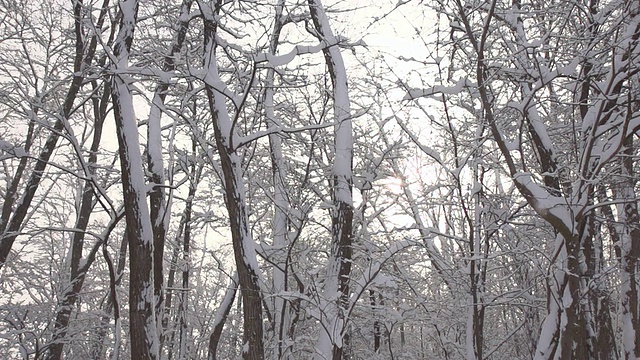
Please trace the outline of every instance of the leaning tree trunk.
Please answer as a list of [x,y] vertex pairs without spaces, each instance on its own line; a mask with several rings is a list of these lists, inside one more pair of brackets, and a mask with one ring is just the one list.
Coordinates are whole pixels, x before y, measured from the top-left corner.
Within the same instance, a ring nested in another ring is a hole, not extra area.
[[90,58],[85,58],[84,53],[86,49],[83,40],[83,21],[82,0],[74,0],[73,5],[75,43],[75,51],[72,80],[64,100],[61,112],[54,125],[37,159],[24,191],[11,216],[11,209],[17,195],[17,186],[24,170],[24,157],[18,168],[2,209],[2,217],[0,221],[0,270],[4,265],[27,215],[32,201],[38,189],[47,165],[57,146],[59,138],[65,127],[65,123],[72,113],[75,100],[84,80],[84,71]]
[[[84,184],[79,208],[75,225],[75,231],[72,238],[71,247],[69,282],[66,287],[59,303],[54,328],[51,344],[48,350],[47,360],[56,360],[61,359],[66,335],[70,320],[71,313],[74,307],[84,283],[88,270],[94,259],[82,261],[83,257],[85,234],[88,225],[92,210],[95,204],[94,197],[94,188],[91,180],[87,180]],[[90,154],[88,158],[88,172],[87,176],[92,177],[95,175],[94,165],[97,161],[97,153],[102,135],[102,127],[104,123],[104,114],[100,113],[100,117],[95,120],[93,142],[90,149]],[[106,102],[108,99],[102,99]]]
[[[286,188],[286,166],[282,148],[281,135],[275,132],[269,135],[269,140],[272,171],[272,178],[274,191],[273,196],[274,213],[272,222],[273,240],[273,246],[276,251],[272,276],[273,290],[276,294],[283,292],[289,291],[287,278],[289,254],[288,249],[291,245],[289,241],[289,212],[290,200]],[[275,353],[278,359],[288,360],[291,356],[286,344],[290,343],[290,333],[292,309],[289,301],[281,296],[276,295],[273,300],[274,316],[274,335],[277,346]],[[274,99],[275,87],[275,68],[269,68],[266,75],[263,105],[265,113],[266,125],[268,129],[276,129],[282,125],[275,113]],[[279,45],[281,31],[285,23],[285,17],[283,16],[284,0],[279,0],[275,7],[275,18],[269,46],[269,53],[275,56]]]
[[263,329],[263,321],[262,306],[263,298],[260,286],[260,270],[257,262],[255,244],[250,231],[242,167],[242,160],[235,145],[238,141],[235,125],[228,112],[220,87],[224,84],[219,75],[215,51],[216,45],[216,20],[214,14],[219,11],[220,1],[217,1],[215,10],[204,6],[200,6],[204,21],[204,42],[206,74],[204,81],[213,122],[215,141],[221,164],[223,179],[225,204],[228,212],[235,260],[241,293],[243,309],[243,340],[242,355],[244,360],[257,360],[264,359]]
[[[353,148],[352,127],[346,70],[342,55],[338,46],[328,46],[323,51],[333,86],[335,124],[334,129],[335,156],[332,169],[333,182],[332,188],[333,205],[331,214],[332,220],[332,234],[331,248],[327,266],[326,279],[321,301],[327,301],[325,318],[318,340],[316,359],[326,359],[341,360],[345,349],[348,320],[345,310],[348,306],[349,295],[349,277],[351,273],[353,230],[353,219],[352,186]],[[328,44],[337,43],[331,28],[323,6],[320,0],[308,0],[309,9],[318,36]]]
[[208,355],[207,360],[214,360],[218,358],[217,351],[222,336],[222,332],[226,321],[234,302],[236,296],[238,285],[238,280],[237,271],[232,276],[222,301],[216,313],[213,323],[213,330],[209,337],[208,348]]
[[159,346],[155,314],[154,283],[154,246],[153,229],[149,209],[146,198],[145,178],[136,119],[134,111],[133,98],[129,84],[130,78],[121,73],[128,68],[129,53],[136,24],[138,0],[121,0],[120,5],[122,16],[119,32],[114,45],[114,55],[117,61],[113,66],[113,75],[111,81],[112,96],[116,128],[119,145],[119,151],[124,198],[128,205],[125,209],[126,219],[126,229],[130,252],[130,279],[129,302],[131,358],[144,360],[158,358]]
[[[612,67],[604,79],[606,93],[593,96],[588,92],[580,94],[582,103],[591,102],[591,106],[581,110],[579,121],[585,130],[577,147],[578,162],[573,164],[575,173],[579,175],[570,185],[565,194],[559,191],[559,178],[562,174],[553,144],[545,123],[538,113],[536,95],[533,84],[522,80],[519,84],[523,99],[522,119],[527,127],[537,156],[539,176],[544,180],[544,188],[534,181],[529,169],[522,166],[511,153],[504,135],[505,131],[494,116],[495,105],[492,100],[491,77],[485,58],[485,48],[497,2],[493,0],[490,4],[481,34],[476,37],[464,8],[458,3],[462,22],[478,57],[476,65],[476,78],[485,120],[504,158],[513,181],[520,193],[537,213],[554,228],[557,234],[553,260],[556,270],[550,279],[548,308],[549,312],[543,324],[534,359],[554,359],[595,358],[598,337],[590,307],[593,302],[588,278],[593,276],[589,268],[592,258],[591,219],[594,212],[589,208],[593,201],[593,185],[598,178],[603,167],[619,150],[622,139],[640,127],[630,114],[626,117],[612,110],[616,106],[615,99],[620,92],[628,71],[627,64]],[[633,16],[626,33],[631,35],[623,39],[618,47],[622,53],[615,52],[612,61],[617,62],[635,51],[637,44],[632,41],[638,35],[638,21]],[[527,41],[520,20],[515,25],[517,43],[523,47]],[[520,58],[517,66],[522,69],[530,68],[527,58]]]
[[[71,247],[70,280],[58,308],[51,344],[47,359],[52,360],[61,358],[67,329],[72,309],[76,302],[83,285],[90,263],[85,262],[81,270],[81,263],[84,245],[84,238],[94,204],[94,185],[91,180],[86,180],[84,186],[75,226],[76,231],[73,235]],[[94,108],[94,134],[87,161],[86,176],[94,179],[97,155],[102,137],[103,127],[106,116],[110,94],[109,86],[105,86],[101,98],[92,98],[92,104]],[[97,47],[97,38],[93,36],[89,45],[89,49],[84,61],[88,65],[93,57]],[[108,0],[104,0],[103,9],[100,13],[96,26],[101,29],[106,16]],[[92,82],[94,91],[98,90],[97,82]]]

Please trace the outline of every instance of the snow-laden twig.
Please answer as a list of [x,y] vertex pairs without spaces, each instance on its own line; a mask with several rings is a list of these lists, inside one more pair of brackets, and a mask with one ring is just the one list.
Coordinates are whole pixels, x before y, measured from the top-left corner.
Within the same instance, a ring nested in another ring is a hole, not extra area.
[[315,54],[331,46],[336,46],[340,40],[335,38],[331,41],[323,40],[315,45],[297,45],[288,53],[280,55],[277,55],[269,53],[262,53],[254,55],[254,60],[256,64],[260,64],[261,66],[274,68],[286,65],[295,59],[298,55]]
[[455,95],[460,93],[466,88],[474,88],[478,85],[466,78],[460,78],[454,86],[434,85],[434,86],[422,89],[409,89],[403,100],[411,100],[423,97],[430,97],[434,95],[442,94],[451,95]]
[[302,132],[322,129],[334,126],[337,124],[334,122],[325,122],[327,123],[315,124],[307,125],[298,127],[294,127],[274,126],[267,129],[254,132],[254,133],[239,137],[238,143],[234,148],[239,148],[263,137],[275,134],[286,133],[298,133]]

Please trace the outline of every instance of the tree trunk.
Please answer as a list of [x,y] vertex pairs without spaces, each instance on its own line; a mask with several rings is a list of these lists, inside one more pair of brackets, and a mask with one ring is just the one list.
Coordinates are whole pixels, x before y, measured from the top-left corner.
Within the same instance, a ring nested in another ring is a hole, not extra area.
[[[95,203],[93,194],[95,190],[91,180],[87,180],[84,184],[80,205],[78,210],[76,223],[71,245],[70,268],[69,281],[58,307],[51,344],[48,350],[47,360],[61,359],[66,333],[69,323],[71,313],[83,285],[88,270],[95,258],[86,261],[81,268],[81,263],[84,246],[85,233]],[[88,167],[86,176],[94,179],[97,154],[102,137],[102,132],[109,95],[108,85],[105,90],[100,100],[94,99],[94,113],[96,117],[94,127],[94,135],[87,161]]]
[[[119,318],[119,305],[117,301],[116,287],[120,285],[126,264],[128,242],[128,238],[125,234],[121,240],[117,263],[114,269],[109,269],[110,275],[113,270],[113,279],[110,278],[110,290],[106,302],[103,307],[103,311],[104,315],[101,318],[99,330],[97,332],[97,339],[95,344],[91,350],[92,359],[100,359],[104,358],[106,331],[109,321],[109,314],[113,312],[117,322]],[[106,260],[108,257],[107,263],[111,261],[106,249],[104,242],[103,245],[103,254]]]
[[[74,72],[70,86],[65,97],[60,117],[56,120],[52,130],[39,156],[20,200],[10,220],[8,220],[11,206],[16,194],[8,193],[9,197],[7,203],[3,205],[0,239],[0,270],[4,265],[22,226],[32,201],[38,189],[49,160],[57,146],[58,140],[65,127],[65,121],[70,117],[76,97],[84,80],[84,69],[90,62],[93,53],[89,52],[90,57],[84,58],[85,45],[83,41],[83,21],[82,9],[83,5],[81,0],[74,0],[73,5],[75,44]],[[19,167],[14,180],[19,180],[23,168]]]
[[215,56],[216,40],[216,21],[214,15],[219,9],[220,3],[218,0],[215,11],[202,5],[200,7],[204,20],[204,42],[206,71],[205,86],[213,122],[215,141],[222,168],[225,204],[228,212],[235,260],[242,298],[244,324],[242,355],[244,360],[257,360],[264,359],[262,304],[262,293],[259,285],[260,273],[256,257],[255,243],[249,229],[249,221],[246,207],[245,194],[242,166],[242,161],[233,144],[238,144],[235,123],[230,118],[223,95],[220,92],[219,84],[224,84],[219,75]]
[[[269,137],[270,153],[272,169],[272,178],[274,189],[274,212],[272,224],[273,238],[273,246],[277,252],[274,258],[276,266],[273,267],[273,290],[276,294],[288,290],[288,249],[290,245],[288,236],[289,226],[289,211],[290,201],[286,188],[285,180],[287,175],[285,169],[286,165],[282,150],[282,142],[279,134],[273,132]],[[274,329],[277,346],[276,355],[278,359],[290,359],[286,345],[289,341],[291,322],[291,308],[289,300],[277,295],[273,299],[274,317]],[[275,85],[275,68],[268,68],[265,80],[264,101],[263,105],[265,110],[266,126],[271,129],[277,129],[281,124],[275,113],[274,99]],[[284,8],[284,0],[279,0],[275,7],[275,18],[269,48],[270,54],[276,55],[280,39],[280,35],[285,20],[282,13]]]
[[213,330],[209,338],[208,349],[208,360],[214,360],[218,358],[217,351],[221,338],[222,332],[227,318],[233,305],[238,286],[238,278],[237,272],[233,275],[224,297],[216,314],[213,325]]
[[616,199],[622,201],[618,206],[618,217],[620,221],[619,242],[621,273],[621,284],[620,295],[622,322],[624,359],[633,359],[640,358],[640,309],[638,281],[638,259],[640,255],[640,218],[635,191],[636,182],[633,161],[634,150],[633,143],[633,137],[629,136],[625,140],[622,162],[622,169],[620,189],[615,192]]
[[[369,293],[370,302],[372,309],[372,313],[374,318],[373,329],[373,349],[374,353],[378,354],[380,353],[382,333],[381,329],[382,325],[378,318],[379,311],[377,311],[378,307],[384,305],[381,294],[379,304],[376,298],[376,292],[370,288]],[[403,330],[403,324],[401,324],[401,333]],[[403,337],[403,335],[400,336]]]
[[[353,162],[353,138],[347,75],[341,52],[337,46],[331,46],[322,50],[333,86],[334,114],[335,119],[334,134],[335,157],[333,161],[332,173],[333,179],[332,187],[333,207],[331,212],[332,224],[332,239],[327,268],[325,285],[321,297],[327,302],[325,318],[318,342],[316,359],[326,359],[341,360],[344,351],[348,322],[345,312],[349,301],[349,278],[351,274],[353,231],[353,211],[352,192],[353,176],[352,172]],[[312,20],[319,37],[329,43],[336,43],[336,38],[332,31],[321,0],[308,0]]]
[[117,62],[114,66],[114,74],[111,80],[112,97],[122,173],[123,195],[128,205],[125,209],[126,219],[126,229],[130,252],[130,278],[129,301],[131,352],[132,359],[158,359],[159,347],[155,312],[154,267],[154,234],[149,209],[147,204],[144,171],[132,96],[127,75],[119,74],[119,70],[127,70],[129,53],[136,24],[138,0],[120,0],[122,15],[118,36],[114,44],[114,54]]
[[[162,111],[169,86],[169,81],[161,81],[157,86],[152,101],[148,119],[147,136],[147,158],[150,184],[154,185],[149,193],[150,213],[153,231],[154,243],[154,288],[156,321],[158,332],[162,344],[162,339],[164,308],[164,288],[163,266],[165,241],[170,215],[170,207],[165,198],[164,183],[164,170],[162,149],[161,126]],[[189,13],[193,0],[184,0],[180,10],[178,28],[174,36],[169,52],[165,57],[162,70],[166,72],[172,72],[176,69],[175,59],[180,53],[189,25]]]

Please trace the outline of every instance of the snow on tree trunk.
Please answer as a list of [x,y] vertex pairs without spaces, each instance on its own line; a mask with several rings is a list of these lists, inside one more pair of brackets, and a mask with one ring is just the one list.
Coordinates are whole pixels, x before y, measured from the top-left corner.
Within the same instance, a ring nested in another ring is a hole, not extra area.
[[[191,243],[192,233],[191,229],[192,223],[192,202],[195,195],[197,184],[197,178],[196,174],[199,170],[196,169],[197,164],[192,164],[191,174],[193,178],[194,183],[190,188],[187,200],[187,207],[185,211],[182,247],[182,282],[181,286],[182,290],[179,295],[178,317],[179,317],[179,346],[178,359],[188,358],[188,337],[189,333],[188,328],[188,314],[189,292],[191,261]],[[195,154],[195,145],[192,152]]]
[[[153,186],[149,192],[150,214],[152,223],[154,240],[154,287],[156,323],[162,347],[162,340],[164,308],[164,292],[163,259],[166,234],[170,218],[170,204],[166,199],[164,188],[164,172],[161,130],[161,118],[165,100],[170,84],[168,80],[163,80],[158,84],[154,94],[149,113],[147,125],[147,157],[149,176],[149,181]],[[189,13],[193,0],[184,0],[181,6],[178,27],[168,53],[165,57],[162,70],[166,73],[171,73],[176,69],[175,59],[180,53],[189,25]]]
[[238,286],[238,275],[236,271],[232,277],[226,291],[222,301],[216,313],[213,323],[213,330],[209,338],[208,347],[208,360],[213,360],[217,359],[217,350],[220,342],[223,329],[228,316],[234,302]]
[[[272,175],[274,190],[274,216],[272,221],[273,241],[273,247],[277,252],[274,261],[277,265],[273,269],[272,279],[273,283],[273,291],[277,293],[288,291],[287,281],[288,263],[287,259],[289,242],[288,235],[288,221],[290,201],[288,197],[285,183],[286,175],[286,165],[284,156],[282,152],[282,142],[279,134],[273,133],[269,135],[270,152],[272,168]],[[277,346],[276,355],[278,359],[289,359],[291,355],[287,351],[289,340],[289,330],[291,319],[291,309],[289,301],[277,295],[274,298],[274,329]],[[282,124],[276,117],[274,109],[274,82],[275,68],[268,68],[265,80],[264,105],[267,129],[276,129]],[[281,31],[285,20],[282,13],[284,6],[284,0],[279,0],[275,7],[275,18],[268,52],[275,57],[279,43]]]
[[[458,15],[468,39],[476,54],[476,82],[485,122],[489,126],[492,136],[504,158],[509,172],[516,187],[536,213],[553,227],[558,235],[552,262],[556,268],[549,287],[549,313],[542,327],[535,359],[595,358],[595,347],[602,334],[595,329],[592,305],[596,303],[592,297],[594,293],[592,285],[594,267],[593,228],[593,200],[594,186],[604,166],[619,153],[623,139],[640,129],[640,117],[632,114],[629,106],[619,102],[623,86],[635,73],[631,59],[636,59],[640,51],[638,40],[640,33],[637,1],[627,2],[629,17],[622,31],[606,72],[596,94],[589,85],[579,96],[579,103],[588,104],[580,108],[580,117],[575,119],[583,137],[576,144],[577,162],[566,166],[573,166],[572,173],[579,175],[572,179],[562,179],[568,185],[564,192],[560,191],[558,178],[562,175],[549,133],[537,110],[539,98],[534,90],[539,84],[528,78],[516,78],[522,97],[521,103],[512,102],[509,107],[518,109],[522,117],[519,121],[533,141],[533,154],[538,161],[536,179],[543,179],[545,187],[539,185],[527,166],[511,153],[520,149],[520,157],[527,150],[521,145],[514,149],[500,120],[495,115],[501,109],[494,101],[491,70],[485,55],[489,53],[487,40],[499,18],[496,14],[498,2],[493,0],[483,11],[481,32],[476,31],[466,8],[457,1]],[[520,16],[519,1],[515,1],[513,9],[507,11],[506,20],[514,32],[516,41],[508,44],[513,50],[516,70],[528,74],[535,68],[533,79],[537,78],[552,89],[551,81],[557,76],[574,73],[578,58],[565,68],[560,66],[555,70],[536,68],[527,57],[529,45]],[[584,71],[588,71],[589,66],[584,66]]]
[[[318,341],[316,359],[326,359],[341,360],[344,351],[348,321],[345,312],[349,297],[349,277],[351,272],[353,229],[352,177],[353,153],[352,122],[350,116],[350,103],[345,65],[338,46],[330,46],[323,51],[333,86],[333,114],[336,125],[334,127],[334,157],[332,170],[333,182],[333,205],[331,210],[332,224],[332,238],[324,287],[320,296],[322,300],[321,307],[325,312]],[[313,22],[319,37],[329,44],[337,43],[322,4],[320,0],[309,0],[308,4]]]
[[126,228],[130,252],[130,278],[129,301],[131,357],[137,359],[158,359],[159,343],[156,324],[154,286],[154,243],[153,228],[146,198],[146,185],[137,125],[130,86],[131,79],[122,72],[128,68],[128,58],[135,28],[138,8],[138,0],[121,0],[120,5],[122,16],[119,32],[114,44],[114,55],[117,61],[112,68],[114,74],[111,80],[112,96],[122,174],[123,194],[127,205],[125,209],[127,227]]
[[[86,262],[81,266],[85,234],[94,204],[94,185],[92,180],[86,180],[84,186],[75,227],[78,231],[73,234],[70,261],[70,281],[59,305],[60,310],[56,316],[54,333],[52,337],[52,343],[48,351],[48,360],[61,359],[64,343],[64,339],[69,322],[72,309],[78,298],[78,294],[81,290],[89,267],[92,262]],[[92,99],[96,117],[94,121],[94,133],[85,171],[87,177],[94,179],[97,160],[97,154],[102,139],[103,127],[106,116],[109,96],[108,86],[104,86],[103,95],[99,98]],[[94,56],[97,46],[97,37],[92,36],[84,62],[89,63]],[[108,9],[103,8],[96,23],[98,28],[102,28]],[[74,16],[79,18],[82,8],[82,2],[78,1],[74,7]],[[93,91],[97,90],[98,85],[94,85]]]
[[[84,249],[84,242],[85,234],[94,205],[94,188],[91,180],[87,180],[84,185],[76,222],[75,227],[77,230],[72,236],[70,263],[69,282],[63,292],[62,299],[58,304],[59,309],[56,316],[54,332],[52,338],[47,359],[52,360],[62,358],[64,340],[70,320],[71,313],[75,305],[85,280],[89,266],[93,263],[93,259],[89,259],[81,263]],[[87,161],[88,165],[88,176],[93,178],[95,174],[95,170],[93,164],[97,163],[97,153],[102,136],[102,127],[104,123],[104,117],[102,116],[95,120],[93,141]]]
[[633,137],[628,137],[625,141],[624,155],[622,160],[620,189],[615,190],[617,198],[621,201],[618,205],[619,235],[618,239],[619,243],[621,268],[620,279],[620,295],[623,348],[624,359],[633,359],[640,358],[640,307],[637,268],[640,255],[640,219],[635,191],[636,181],[634,177],[633,154]]
[[[107,335],[106,327],[108,326],[111,313],[113,314],[117,326],[120,322],[120,311],[118,298],[116,288],[120,285],[126,265],[126,257],[128,245],[127,237],[123,235],[123,239],[121,240],[117,263],[115,267],[103,243],[103,256],[108,265],[110,281],[109,285],[110,289],[107,300],[102,307],[103,316],[101,316],[99,329],[96,335],[96,340],[91,349],[91,354],[92,358],[105,358],[104,354]],[[120,338],[120,330],[116,327],[116,334],[118,341]]]
[[[16,206],[10,219],[11,207],[16,196],[15,191],[4,194],[8,197],[3,205],[0,234],[0,270],[4,266],[14,243],[23,225],[24,220],[28,213],[32,201],[37,191],[50,159],[57,147],[58,140],[65,127],[65,123],[71,115],[75,100],[84,80],[83,71],[90,62],[93,52],[88,52],[89,57],[84,58],[85,47],[83,29],[82,1],[78,0],[73,3],[75,46],[75,54],[73,62],[73,72],[72,80],[64,100],[60,113],[40,153],[21,197]],[[20,181],[22,171],[20,166],[14,180]],[[14,181],[16,188],[18,183]]]
[[204,20],[204,30],[205,72],[204,79],[210,110],[213,122],[215,141],[219,156],[222,170],[225,202],[229,217],[232,240],[242,299],[244,321],[243,326],[244,335],[243,340],[242,355],[244,360],[253,360],[264,359],[262,302],[263,298],[260,286],[260,271],[256,257],[255,242],[250,233],[241,158],[233,144],[238,144],[235,125],[228,112],[224,96],[222,94],[224,83],[219,76],[215,51],[216,47],[216,22],[213,9],[200,5]]

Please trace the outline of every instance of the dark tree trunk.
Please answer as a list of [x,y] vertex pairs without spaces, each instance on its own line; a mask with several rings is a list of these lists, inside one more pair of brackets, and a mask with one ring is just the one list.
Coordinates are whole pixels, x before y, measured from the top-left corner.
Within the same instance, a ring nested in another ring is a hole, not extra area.
[[[125,208],[126,220],[126,229],[130,252],[130,278],[129,301],[131,356],[134,360],[158,359],[159,345],[155,316],[154,267],[154,237],[149,210],[146,200],[143,165],[138,136],[138,131],[134,113],[132,94],[126,79],[116,71],[111,80],[112,97],[116,129],[119,145],[119,151],[124,200],[128,203]],[[114,55],[117,61],[114,65],[115,70],[122,66],[127,66],[129,52],[133,39],[138,9],[138,0],[121,0],[120,5],[122,13],[118,36],[114,44]]]
[[[334,334],[321,334],[321,343],[327,335],[332,345],[331,355],[333,360],[340,360],[344,355],[349,356],[347,348],[349,342],[347,332],[348,320],[345,311],[349,305],[349,280],[351,273],[353,233],[353,219],[354,213],[352,201],[353,170],[353,138],[346,70],[342,56],[338,47],[332,46],[322,49],[333,87],[334,115],[336,125],[334,129],[334,141],[335,153],[332,171],[332,192],[333,208],[331,212],[332,222],[331,234],[332,238],[327,270],[327,283],[333,285],[325,287],[325,292],[330,293],[337,291],[338,297],[335,311],[331,310],[329,318],[336,323],[327,325],[331,327],[339,327],[338,335],[343,339],[333,339]],[[335,41],[325,10],[320,0],[308,0],[308,4],[312,21],[320,39],[326,41]],[[327,349],[319,349],[323,355]],[[337,280],[337,289],[332,287]],[[320,344],[321,348],[326,345]]]
[[[225,203],[229,217],[233,248],[242,299],[243,313],[243,344],[242,355],[244,360],[264,360],[262,297],[259,281],[259,270],[257,263],[254,240],[251,236],[245,198],[241,159],[234,145],[233,140],[236,136],[235,121],[231,121],[225,102],[225,98],[207,82],[205,82],[206,91],[213,122],[215,141],[222,169]],[[204,38],[205,62],[207,69],[207,77],[211,77],[208,81],[222,83],[219,77],[215,54],[216,42],[216,22],[214,14],[218,12],[221,5],[219,0],[213,9],[204,6],[200,7],[204,21]]]
[[[56,317],[51,344],[48,350],[47,360],[57,360],[62,358],[63,348],[71,313],[81,291],[87,272],[92,264],[95,257],[87,260],[82,268],[80,266],[84,245],[85,234],[94,205],[94,186],[90,179],[85,182],[75,227],[76,231],[73,235],[71,247],[70,275],[69,284],[58,306],[59,310]],[[95,173],[94,167],[97,161],[97,154],[102,136],[102,131],[110,92],[107,85],[101,99],[93,99],[94,113],[96,117],[94,127],[94,136],[87,161],[88,167],[88,176],[92,178]]]
[[[74,102],[84,79],[82,75],[84,66],[83,60],[90,63],[91,57],[84,58],[85,45],[83,41],[83,29],[82,0],[77,0],[73,2],[75,45],[74,68],[74,74],[65,98],[60,116],[56,121],[50,134],[39,156],[20,200],[10,220],[9,215],[15,194],[8,193],[10,201],[3,205],[1,225],[2,229],[0,236],[0,270],[3,267],[22,226],[32,201],[38,189],[49,160],[56,148],[60,134],[64,131],[65,119],[69,118],[72,112]],[[24,167],[19,167],[14,180],[16,186],[20,178]]]
[[237,273],[235,273],[226,291],[221,305],[216,314],[214,321],[214,328],[209,338],[208,349],[208,360],[214,360],[218,358],[217,351],[220,342],[223,329],[227,318],[233,305],[238,286],[238,282]]

